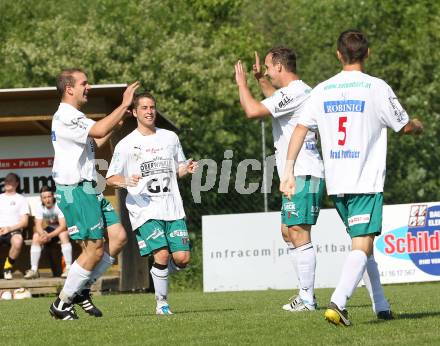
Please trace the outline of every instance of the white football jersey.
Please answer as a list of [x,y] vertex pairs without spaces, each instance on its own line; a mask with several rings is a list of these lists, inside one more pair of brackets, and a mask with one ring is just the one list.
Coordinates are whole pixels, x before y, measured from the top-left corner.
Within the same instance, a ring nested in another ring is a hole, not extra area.
[[88,134],[95,121],[89,119],[81,112],[69,104],[61,103],[52,120],[52,132],[51,136],[55,154],[52,175],[54,180],[57,184],[70,185],[76,184],[83,180],[91,181],[96,179],[96,173],[94,160],[95,158],[95,142]]
[[[288,147],[291,136],[295,128],[304,105],[310,94],[311,88],[301,80],[291,81],[288,86],[276,90],[274,94],[262,101],[262,104],[269,110],[272,115],[272,128],[275,150],[276,148],[276,158],[277,168],[280,179],[284,173],[284,168],[286,160]],[[321,178],[324,176],[322,160],[316,146],[317,142],[315,133],[309,131],[306,138],[295,165],[295,175],[310,175]]]
[[64,218],[63,214],[59,208],[56,203],[55,203],[53,207],[49,209],[41,204],[38,204],[35,209],[34,214],[35,219],[38,219],[46,221],[48,225],[55,227],[58,227],[59,223],[58,219],[60,218]]
[[409,119],[407,114],[398,101],[391,87],[382,80],[368,75],[359,71],[343,71],[314,88],[302,114],[299,123],[311,128],[318,127],[322,146],[322,153],[324,161],[327,192],[331,195],[348,193],[352,194],[375,193],[382,192],[385,178],[387,142],[387,126],[398,132],[408,123]]
[[151,135],[143,135],[136,129],[120,141],[116,146],[106,178],[116,175],[127,177],[137,174],[142,177],[137,186],[127,188],[126,204],[133,230],[138,228],[150,219],[164,220],[168,221],[180,219],[185,217],[182,200],[177,183],[177,170],[179,164],[184,164],[186,160],[178,137],[174,132],[156,127],[156,133]]
[[16,193],[12,195],[4,193],[0,194],[0,227],[4,227],[11,226],[15,225],[19,223],[22,216],[30,213],[28,204],[24,196],[20,194]]

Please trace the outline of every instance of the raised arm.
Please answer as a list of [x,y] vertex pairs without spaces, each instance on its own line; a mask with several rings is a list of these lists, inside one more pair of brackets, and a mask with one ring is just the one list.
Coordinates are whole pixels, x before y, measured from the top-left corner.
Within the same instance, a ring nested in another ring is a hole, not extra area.
[[135,82],[127,87],[123,95],[123,100],[120,106],[116,108],[113,112],[104,118],[96,122],[91,128],[88,135],[93,138],[97,139],[101,139],[105,138],[122,119],[129,108],[132,102],[134,94],[136,90],[139,86],[139,82]]
[[296,160],[301,149],[305,138],[308,132],[308,128],[298,123],[290,139],[287,156],[283,177],[280,183],[280,191],[286,196],[290,199],[295,192],[294,168]]
[[271,96],[276,90],[276,89],[264,75],[261,70],[261,68],[260,59],[258,54],[255,50],[255,63],[253,66],[253,72],[254,76],[258,82],[259,85],[262,92],[266,98]]
[[235,72],[236,82],[238,87],[240,100],[241,105],[248,119],[249,118],[259,118],[270,115],[269,110],[260,102],[255,99],[252,95],[248,87],[246,77],[246,73],[240,60],[235,66]]

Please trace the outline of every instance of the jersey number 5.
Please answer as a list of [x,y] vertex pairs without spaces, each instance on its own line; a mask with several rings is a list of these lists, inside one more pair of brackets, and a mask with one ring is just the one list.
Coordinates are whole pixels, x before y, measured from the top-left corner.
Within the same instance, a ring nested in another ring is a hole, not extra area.
[[338,140],[338,145],[344,145],[346,140],[346,129],[345,124],[347,121],[347,117],[345,116],[343,117],[339,117],[339,125],[338,132],[341,133],[342,131],[343,135],[343,138]]

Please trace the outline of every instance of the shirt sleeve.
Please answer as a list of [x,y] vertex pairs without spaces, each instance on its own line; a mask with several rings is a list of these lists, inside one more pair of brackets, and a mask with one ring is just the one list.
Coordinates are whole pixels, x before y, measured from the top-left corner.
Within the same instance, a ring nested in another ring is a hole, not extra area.
[[89,132],[92,127],[96,122],[94,120],[79,116],[77,117],[71,118],[61,116],[60,120],[64,125],[58,129],[56,135],[60,137],[66,138],[78,143],[86,144]]
[[125,176],[126,175],[125,168],[126,159],[126,155],[121,145],[119,143],[116,147],[112,157],[110,165],[106,175],[106,179],[114,175],[121,175]]
[[318,105],[316,101],[314,100],[313,93],[312,95],[306,102],[299,113],[298,125],[299,124],[300,124],[308,128],[313,131],[316,131],[318,126],[317,121],[317,117],[319,110],[317,106]]
[[179,163],[177,164],[182,164],[186,162],[186,158],[184,154],[180,141],[176,134],[176,145],[175,158],[174,156],[175,162]]
[[297,116],[297,112],[301,109],[306,101],[309,97],[309,89],[306,89],[300,92],[293,93],[286,88],[275,91],[275,93],[261,102],[269,111],[274,118],[276,118],[288,115],[291,116]]
[[409,117],[406,111],[403,109],[391,87],[386,84],[385,91],[379,96],[383,99],[379,105],[378,113],[379,119],[383,125],[388,127],[392,129],[396,132],[399,132],[409,121]]
[[23,197],[21,201],[19,210],[20,216],[27,215],[25,214],[30,214],[30,211],[29,206],[26,199]]

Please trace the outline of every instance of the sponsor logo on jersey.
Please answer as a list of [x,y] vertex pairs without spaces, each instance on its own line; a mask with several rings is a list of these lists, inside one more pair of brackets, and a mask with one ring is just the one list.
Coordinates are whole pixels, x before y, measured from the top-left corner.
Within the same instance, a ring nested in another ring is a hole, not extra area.
[[315,151],[316,149],[316,143],[314,142],[305,141],[304,144],[304,146],[306,150]]
[[360,224],[365,224],[370,222],[370,214],[362,214],[360,215],[356,215],[349,218],[348,219],[348,225],[351,226],[357,225]]
[[412,205],[410,211],[408,225],[390,231],[381,235],[376,242],[376,248],[382,253],[393,258],[412,261],[416,267],[427,274],[436,275],[440,275],[440,205],[436,205],[429,207],[426,205]]
[[362,81],[355,81],[357,82],[353,82],[334,84],[325,85],[324,90],[336,89],[341,88],[365,88],[370,89],[371,87],[371,83],[366,82]]
[[148,236],[146,240],[152,239],[156,239],[160,237],[163,237],[164,235],[164,231],[158,228],[154,229],[152,233]]
[[363,113],[364,111],[365,105],[365,101],[359,100],[337,100],[335,101],[325,101],[324,104],[324,112],[329,114],[334,113],[341,113],[354,112]]
[[169,237],[173,238],[176,237],[188,237],[188,233],[187,230],[175,230],[169,234]]
[[391,106],[393,110],[394,118],[395,116],[396,121],[400,123],[404,121],[408,118],[406,111],[402,108],[397,99],[397,97],[389,97],[389,101]]
[[69,235],[73,235],[74,234],[79,233],[79,231],[78,227],[74,225],[75,226],[68,227],[68,231]]
[[172,173],[172,160],[168,158],[165,158],[157,157],[152,160],[144,162],[140,165],[141,175],[144,177],[155,174],[168,173]]
[[356,159],[360,157],[360,151],[347,149],[348,150],[339,149],[337,150],[330,150],[329,157],[331,159]]
[[140,240],[139,242],[138,240],[138,245],[139,249],[142,249],[146,247],[146,244],[144,240]]
[[300,211],[296,210],[296,204],[292,202],[286,202],[288,203],[284,203],[284,209],[287,213],[287,216],[290,220],[291,216],[292,215],[293,215],[297,217],[299,216],[299,212]]

